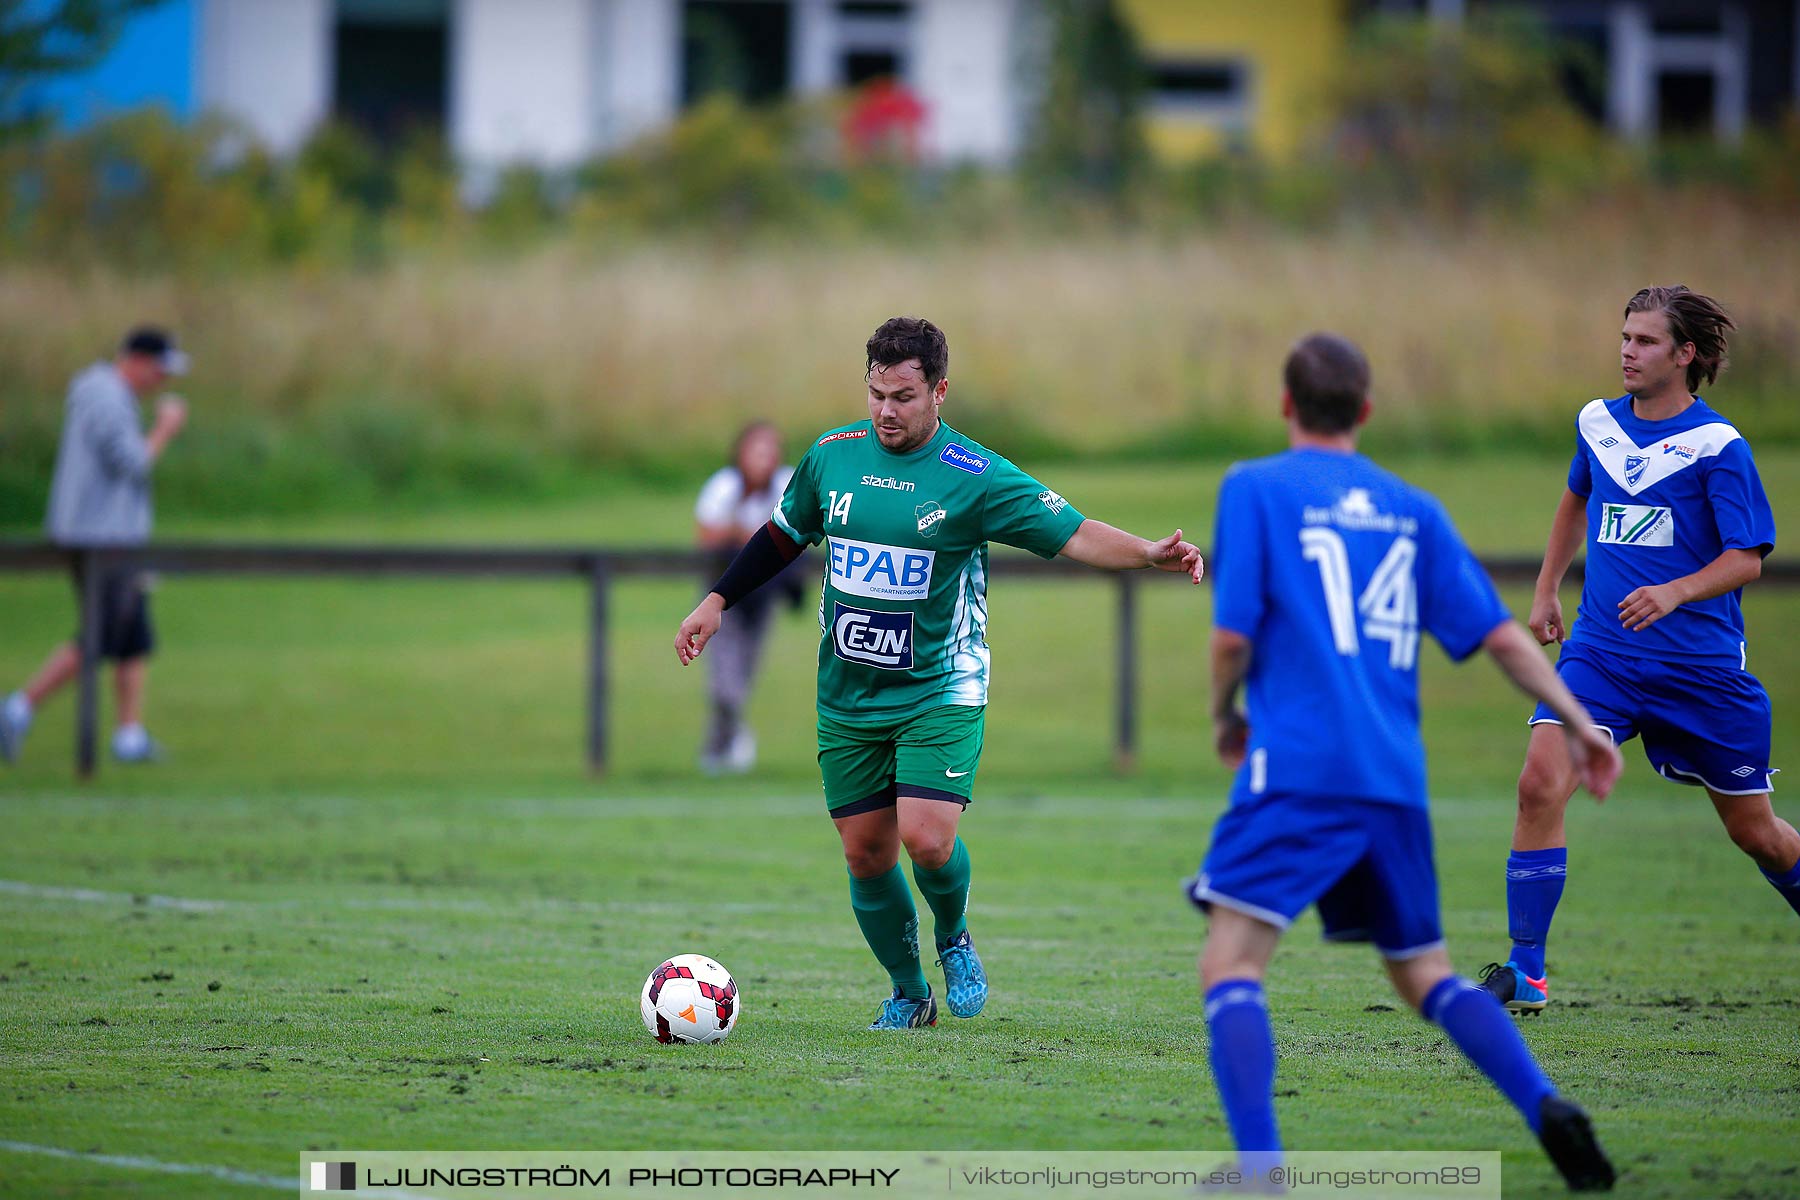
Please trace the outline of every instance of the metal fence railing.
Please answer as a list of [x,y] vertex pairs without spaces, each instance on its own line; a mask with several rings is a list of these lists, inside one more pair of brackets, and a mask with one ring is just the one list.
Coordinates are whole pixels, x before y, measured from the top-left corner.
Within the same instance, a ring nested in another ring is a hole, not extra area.
[[[90,778],[96,764],[101,573],[124,565],[161,573],[295,576],[529,578],[585,580],[589,586],[585,748],[589,769],[600,774],[607,764],[609,699],[608,623],[611,585],[618,579],[675,578],[701,582],[717,559],[699,550],[301,544],[155,543],[133,548],[56,546],[50,543],[0,540],[0,571],[74,571],[80,589],[80,668],[77,709],[76,772]],[[1135,761],[1137,734],[1137,589],[1149,578],[1179,582],[1179,576],[1140,572],[1100,573],[1067,561],[1002,554],[991,564],[997,576],[1104,582],[1115,590],[1113,746],[1117,768],[1127,772]],[[1498,582],[1534,581],[1540,561],[1533,556],[1483,558],[1484,565]],[[1800,564],[1766,563],[1762,583],[1783,586],[1800,585]],[[1570,573],[1579,578],[1579,562]]]

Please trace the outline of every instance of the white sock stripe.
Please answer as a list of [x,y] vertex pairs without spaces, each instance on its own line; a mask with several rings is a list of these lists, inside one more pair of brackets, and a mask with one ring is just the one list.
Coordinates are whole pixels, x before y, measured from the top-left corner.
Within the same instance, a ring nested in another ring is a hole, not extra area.
[[1260,986],[1238,985],[1230,988],[1221,994],[1206,1001],[1205,1008],[1205,1017],[1209,1022],[1222,1010],[1227,1007],[1244,1004],[1250,1004],[1266,1010],[1267,1006],[1266,996]]
[[1430,1005],[1424,1015],[1434,1024],[1441,1024],[1441,1014],[1459,995],[1471,992],[1482,993],[1483,989],[1466,978],[1459,976],[1452,976],[1450,981],[1452,986],[1446,987],[1440,986],[1438,990],[1439,997],[1435,1004]]

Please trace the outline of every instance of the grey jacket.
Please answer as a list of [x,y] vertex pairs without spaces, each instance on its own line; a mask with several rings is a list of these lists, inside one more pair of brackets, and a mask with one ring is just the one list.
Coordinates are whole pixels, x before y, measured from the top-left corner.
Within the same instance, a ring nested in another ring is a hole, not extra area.
[[74,377],[67,397],[65,419],[50,495],[45,531],[52,541],[65,544],[140,544],[148,540],[152,522],[150,486],[151,457],[144,436],[136,398],[111,362],[97,362]]

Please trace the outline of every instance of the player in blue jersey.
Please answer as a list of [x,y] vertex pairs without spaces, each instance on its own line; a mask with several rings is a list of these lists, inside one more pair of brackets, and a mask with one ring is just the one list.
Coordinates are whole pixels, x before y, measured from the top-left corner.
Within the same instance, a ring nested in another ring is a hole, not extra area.
[[[1493,996],[1452,972],[1442,936],[1428,816],[1416,666],[1421,633],[1429,633],[1457,661],[1484,648],[1516,683],[1564,719],[1561,768],[1603,798],[1621,770],[1619,756],[1504,606],[1437,501],[1355,453],[1356,432],[1369,413],[1369,367],[1359,349],[1340,337],[1317,333],[1296,344],[1283,369],[1290,450],[1233,468],[1221,485],[1214,545],[1215,627],[1212,639],[1212,707],[1217,751],[1237,772],[1229,803],[1189,895],[1210,917],[1200,964],[1214,1075],[1243,1165],[1260,1171],[1280,1161],[1281,1145],[1273,1110],[1274,1045],[1262,982],[1280,935],[1295,917],[1316,904],[1329,940],[1374,942],[1400,997],[1443,1030],[1516,1107],[1573,1189],[1609,1189],[1615,1176],[1581,1109],[1557,1094]],[[1235,698],[1247,684],[1247,717]]]
[[[1528,625],[1541,644],[1564,643],[1556,666],[1561,677],[1618,744],[1641,734],[1649,764],[1667,779],[1705,788],[1729,835],[1796,911],[1800,913],[1800,834],[1774,814],[1770,801],[1771,708],[1767,693],[1750,672],[1740,598],[1742,585],[1756,579],[1775,540],[1774,520],[1748,445],[1734,426],[1693,393],[1724,366],[1731,321],[1716,301],[1679,286],[1643,289],[1626,305],[1620,354],[1626,395],[1588,403],[1577,420],[1577,446],[1537,583]],[[1512,954],[1485,974],[1484,985],[1514,1012],[1541,1012],[1549,999],[1544,944],[1568,871],[1564,812],[1576,780],[1558,753],[1557,713],[1538,707],[1518,788],[1518,814],[1506,875]],[[1566,625],[1557,590],[1585,536],[1586,574],[1576,624]]]

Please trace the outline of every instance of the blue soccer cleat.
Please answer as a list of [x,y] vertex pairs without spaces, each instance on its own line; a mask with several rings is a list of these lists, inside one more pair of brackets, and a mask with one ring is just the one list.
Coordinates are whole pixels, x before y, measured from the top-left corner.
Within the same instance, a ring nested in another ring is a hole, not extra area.
[[1491,994],[1510,1012],[1525,1014],[1540,1014],[1546,1008],[1548,996],[1547,978],[1531,979],[1513,960],[1503,964],[1489,963],[1480,974],[1480,985]]
[[923,999],[910,999],[903,996],[897,987],[893,995],[883,1003],[881,1011],[868,1028],[872,1030],[887,1030],[910,1029],[935,1025],[937,1018],[937,1005],[934,997],[929,995]]
[[971,936],[966,928],[940,950],[938,961],[944,969],[947,1005],[952,1015],[959,1018],[972,1018],[982,1011],[988,995],[988,983],[982,963],[973,945]]

